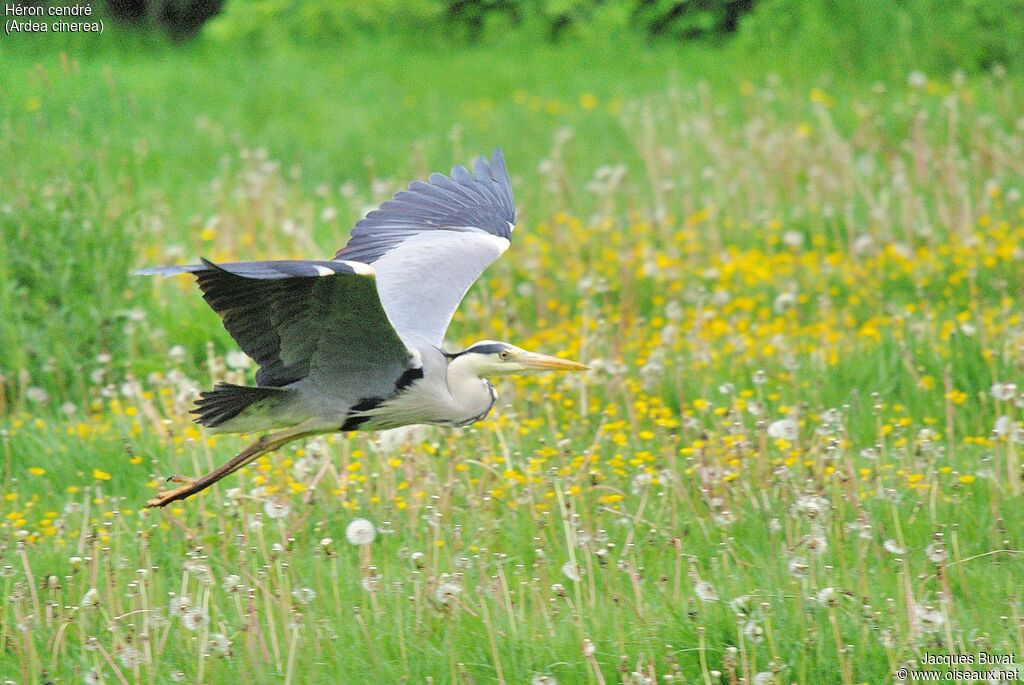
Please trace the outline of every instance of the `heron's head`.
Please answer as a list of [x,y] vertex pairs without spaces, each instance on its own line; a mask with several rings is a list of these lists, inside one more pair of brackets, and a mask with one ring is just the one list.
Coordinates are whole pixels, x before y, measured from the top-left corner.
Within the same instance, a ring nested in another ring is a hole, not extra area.
[[582,371],[588,369],[586,365],[573,361],[527,351],[508,343],[491,341],[482,341],[473,344],[453,358],[451,364],[463,368],[467,372],[480,377],[515,374],[520,375],[535,372],[558,370],[565,371]]

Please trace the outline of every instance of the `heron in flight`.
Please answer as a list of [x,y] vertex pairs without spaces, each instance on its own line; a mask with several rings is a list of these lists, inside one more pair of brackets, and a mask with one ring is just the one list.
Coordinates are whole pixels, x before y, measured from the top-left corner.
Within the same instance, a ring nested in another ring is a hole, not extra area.
[[246,433],[269,431],[222,466],[199,478],[170,477],[181,486],[160,493],[146,505],[157,508],[198,493],[251,461],[290,442],[322,433],[388,429],[411,424],[464,426],[485,418],[496,402],[496,391],[486,377],[551,370],[579,371],[588,368],[580,363],[531,352],[504,342],[480,341],[455,354],[441,348],[447,327],[462,298],[481,273],[509,247],[516,221],[511,185],[501,151],[496,149],[489,160],[477,158],[471,174],[464,166],[453,167],[450,177],[433,173],[428,182],[416,181],[357,223],[347,244],[329,261],[264,261],[216,264],[203,258],[202,264],[150,268],[135,272],[141,275],[194,273],[204,298],[243,351],[259,365],[255,387],[222,383],[200,395],[195,408],[196,421],[213,432]]

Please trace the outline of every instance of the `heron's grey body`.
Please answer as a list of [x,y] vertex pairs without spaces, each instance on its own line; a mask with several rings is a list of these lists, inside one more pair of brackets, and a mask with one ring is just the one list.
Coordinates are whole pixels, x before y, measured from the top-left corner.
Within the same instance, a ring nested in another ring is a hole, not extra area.
[[434,173],[427,182],[417,181],[356,224],[349,243],[329,261],[270,261],[218,264],[203,259],[201,264],[144,269],[138,274],[194,274],[208,304],[220,315],[227,330],[246,354],[257,362],[256,387],[221,384],[199,396],[196,421],[216,432],[254,432],[282,429],[257,441],[227,464],[181,488],[161,494],[149,504],[156,507],[190,496],[259,455],[301,437],[325,432],[386,429],[412,424],[465,425],[484,418],[496,402],[495,389],[483,376],[551,369],[578,370],[584,365],[528,352],[506,343],[484,341],[454,355],[441,350],[446,329],[464,295],[483,270],[509,247],[516,216],[510,182],[500,149],[489,160],[477,159],[472,176],[464,167],[454,167],[450,178]]
[[[421,366],[408,369],[390,386],[372,390],[348,392],[345,397],[335,389],[328,393],[317,379],[308,377],[266,395],[250,394],[263,388],[250,388],[223,384],[200,399],[200,410],[222,397],[239,403],[238,413],[218,423],[216,413],[200,413],[200,421],[210,426],[212,432],[236,432],[247,433],[304,424],[313,432],[330,432],[360,430],[384,430],[412,424],[463,426],[485,418],[496,401],[496,392],[488,381],[465,371],[463,366],[436,347],[424,345],[417,352]],[[232,413],[235,407],[227,406],[226,413]]]
[[330,261],[283,261],[177,266],[142,270],[143,274],[195,273],[205,298],[243,350],[259,364],[256,388],[223,384],[201,395],[196,412],[200,423],[217,432],[249,432],[304,424],[318,431],[377,430],[415,423],[459,425],[484,417],[494,402],[492,387],[484,380],[460,371],[459,356],[448,356],[440,348],[447,326],[465,293],[486,267],[507,249],[516,218],[511,188],[501,151],[495,151],[490,163],[481,158],[475,163],[475,177],[462,167],[454,167],[451,178],[434,173],[427,184],[418,180],[355,225],[350,242]]

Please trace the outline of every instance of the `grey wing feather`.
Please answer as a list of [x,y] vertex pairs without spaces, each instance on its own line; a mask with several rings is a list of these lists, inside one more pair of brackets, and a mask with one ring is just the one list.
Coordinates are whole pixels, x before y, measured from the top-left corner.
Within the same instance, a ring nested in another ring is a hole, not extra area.
[[511,185],[501,151],[496,149],[489,160],[480,157],[473,165],[474,173],[461,166],[453,167],[450,177],[432,173],[428,182],[415,181],[356,224],[349,243],[337,253],[336,258],[372,264],[376,272],[382,304],[395,328],[404,339],[423,340],[439,347],[451,318],[468,289],[488,265],[500,256],[509,245],[516,215]]
[[221,316],[225,327],[246,354],[258,362],[257,383],[262,386],[282,387],[307,378],[330,393],[351,400],[389,394],[403,374],[415,366],[414,356],[397,335],[381,305],[372,269],[339,261],[276,261],[218,264],[203,260],[203,264],[145,269],[138,274],[161,274],[194,273],[207,303]]

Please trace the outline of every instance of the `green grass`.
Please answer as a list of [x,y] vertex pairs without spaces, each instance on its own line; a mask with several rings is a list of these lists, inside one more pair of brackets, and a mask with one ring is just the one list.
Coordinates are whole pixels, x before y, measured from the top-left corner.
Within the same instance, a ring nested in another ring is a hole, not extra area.
[[[40,45],[4,42],[0,99],[0,484],[0,678],[20,682],[384,682],[523,683],[549,675],[561,683],[664,682],[889,682],[896,668],[929,653],[1024,653],[1021,594],[1024,511],[1015,430],[993,435],[997,419],[1018,429],[1022,410],[992,385],[1021,381],[1024,222],[1020,80],[985,75],[913,85],[902,75],[879,86],[856,74],[771,77],[772,65],[705,48],[518,44],[510,40],[467,48],[356,42],[328,51],[245,52],[236,46],[78,43],[64,59]],[[243,383],[253,371],[226,367],[233,343],[187,279],[136,280],[133,267],[187,260],[331,254],[363,212],[411,180],[499,146],[507,153],[521,218],[515,246],[470,292],[448,336],[453,346],[488,337],[589,361],[594,371],[577,378],[502,379],[496,413],[472,429],[414,432],[394,446],[360,434],[292,446],[166,512],[140,510],[165,474],[204,472],[243,447],[240,438],[207,436],[191,425],[187,411],[196,391],[224,378]],[[368,548],[348,544],[344,531],[354,518],[369,518],[380,532]],[[201,610],[183,617],[171,608],[181,594]],[[577,583],[562,568],[574,559],[586,571]],[[786,420],[796,421],[796,439],[778,438]]]

